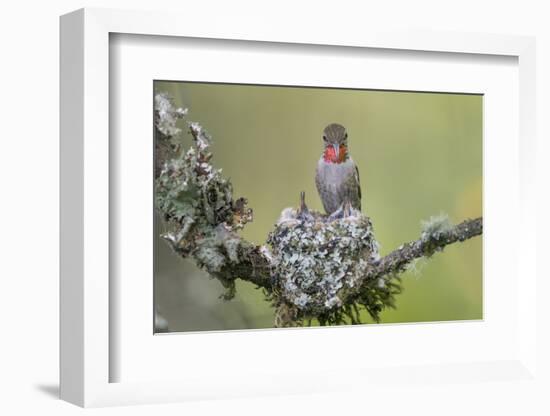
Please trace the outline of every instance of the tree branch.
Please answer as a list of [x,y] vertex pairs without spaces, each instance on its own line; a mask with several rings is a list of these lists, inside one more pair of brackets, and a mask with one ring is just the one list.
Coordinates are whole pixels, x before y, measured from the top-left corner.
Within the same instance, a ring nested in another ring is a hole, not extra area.
[[469,239],[482,234],[483,222],[481,217],[467,220],[456,226],[442,232],[431,235],[426,235],[415,241],[410,242],[403,245],[382,258],[369,268],[365,276],[366,279],[374,279],[394,273],[399,273],[405,271],[408,265],[416,259],[424,257],[429,257],[436,252],[441,251],[448,245],[458,242],[462,242]]
[[[404,272],[414,260],[424,257],[431,257],[434,253],[442,251],[447,246],[458,242],[462,242],[482,234],[483,222],[481,217],[467,220],[447,230],[429,235],[425,235],[414,241],[405,244],[380,259],[368,267],[362,281],[374,280],[382,277]],[[274,267],[264,253],[263,247],[252,245],[244,240],[241,241],[243,249],[239,256],[239,262],[227,265],[222,269],[224,274],[232,275],[242,280],[247,281],[265,289],[271,289],[271,275]]]
[[238,262],[234,263],[228,263],[223,267],[221,272],[227,276],[233,276],[233,278],[242,280],[253,284],[260,288],[270,291],[272,288],[272,281],[273,265],[268,256],[265,247],[252,245],[247,241],[241,238]]

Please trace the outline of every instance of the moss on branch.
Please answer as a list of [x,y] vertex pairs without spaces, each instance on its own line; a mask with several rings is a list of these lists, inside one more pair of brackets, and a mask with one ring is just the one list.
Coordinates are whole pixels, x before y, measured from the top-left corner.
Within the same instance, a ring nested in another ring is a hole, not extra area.
[[370,280],[390,274],[395,273],[400,273],[406,270],[408,265],[417,259],[424,257],[431,257],[434,253],[442,251],[448,245],[458,242],[462,242],[474,237],[481,235],[483,230],[483,222],[481,217],[467,220],[455,226],[448,223],[445,229],[433,230],[429,232],[424,231],[420,239],[405,244],[390,253],[371,265],[368,270],[365,276],[365,280]]

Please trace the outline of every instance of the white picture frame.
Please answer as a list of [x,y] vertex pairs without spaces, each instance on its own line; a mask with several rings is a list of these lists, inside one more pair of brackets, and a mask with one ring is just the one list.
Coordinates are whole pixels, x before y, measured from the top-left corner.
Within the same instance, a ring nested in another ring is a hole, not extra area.
[[[112,263],[109,253],[110,199],[110,172],[113,168],[109,153],[109,104],[110,82],[109,68],[110,34],[120,34],[274,42],[294,44],[418,51],[459,54],[505,55],[518,58],[519,72],[519,135],[520,139],[518,208],[520,215],[517,240],[518,248],[518,266],[523,272],[522,283],[517,292],[517,348],[508,356],[495,361],[484,361],[458,364],[448,362],[426,365],[420,360],[414,374],[420,380],[432,380],[436,373],[449,382],[458,380],[479,383],[485,373],[500,374],[508,380],[536,380],[536,289],[535,250],[528,249],[536,237],[536,217],[527,213],[535,213],[534,185],[535,43],[533,38],[516,36],[456,33],[382,32],[374,30],[338,31],[327,36],[321,27],[313,26],[306,31],[291,27],[281,31],[279,25],[240,25],[238,33],[230,22],[219,21],[214,25],[204,25],[201,19],[186,19],[178,14],[90,9],[83,9],[61,17],[61,351],[61,398],[81,406],[98,406],[176,401],[214,397],[246,397],[256,395],[326,391],[351,388],[354,383],[374,385],[384,380],[405,378],[411,371],[369,367],[368,378],[349,368],[329,368],[332,382],[318,383],[318,374],[300,370],[295,374],[266,372],[263,378],[235,381],[235,376],[223,374],[216,380],[196,375],[175,381],[113,382],[110,367],[119,358],[110,346],[110,311],[114,308],[109,279]],[[218,339],[228,334],[217,334]]]

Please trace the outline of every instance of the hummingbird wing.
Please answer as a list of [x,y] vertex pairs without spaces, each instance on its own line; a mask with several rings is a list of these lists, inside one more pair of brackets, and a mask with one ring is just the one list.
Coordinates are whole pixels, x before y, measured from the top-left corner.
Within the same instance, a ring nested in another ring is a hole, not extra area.
[[361,200],[362,196],[360,182],[359,170],[357,165],[355,165],[355,180],[357,184],[357,189],[358,205],[358,209],[361,210]]

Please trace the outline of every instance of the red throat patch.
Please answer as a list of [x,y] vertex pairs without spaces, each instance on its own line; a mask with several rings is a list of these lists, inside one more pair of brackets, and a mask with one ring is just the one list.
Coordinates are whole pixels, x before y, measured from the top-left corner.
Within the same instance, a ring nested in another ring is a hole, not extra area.
[[324,157],[324,161],[330,163],[341,163],[345,161],[347,152],[347,148],[343,145],[340,145],[338,158],[336,158],[336,154],[335,150],[332,146],[328,146],[325,148]]

